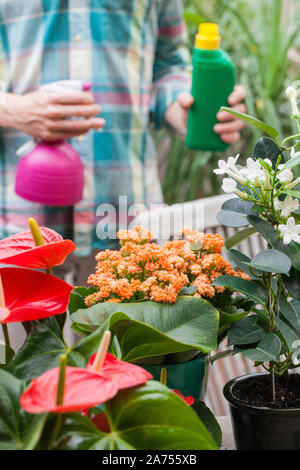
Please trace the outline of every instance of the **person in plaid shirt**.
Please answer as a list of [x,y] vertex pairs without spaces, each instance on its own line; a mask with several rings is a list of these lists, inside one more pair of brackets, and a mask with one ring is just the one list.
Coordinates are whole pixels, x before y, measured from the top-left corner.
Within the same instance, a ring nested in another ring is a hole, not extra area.
[[[28,217],[35,217],[40,225],[49,225],[65,236],[71,224],[78,255],[86,255],[94,248],[100,249],[112,247],[116,240],[99,240],[95,230],[101,214],[97,214],[97,207],[102,204],[111,204],[118,210],[120,195],[127,197],[127,204],[156,204],[163,203],[157,168],[155,147],[150,134],[150,122],[158,129],[167,124],[182,134],[186,133],[187,112],[193,100],[190,94],[190,59],[186,43],[186,30],[183,18],[183,0],[1,0],[0,5],[0,26],[1,52],[0,77],[6,88],[0,95],[0,116],[1,138],[0,161],[0,239],[26,229]],[[77,204],[68,220],[69,209],[48,208],[19,198],[14,191],[15,172],[18,161],[16,150],[30,137],[51,141],[68,138],[81,156],[85,169],[85,187],[83,200]],[[57,93],[38,90],[41,84],[68,79],[77,79],[92,83],[92,92]],[[220,122],[215,128],[225,142],[237,142],[243,123],[220,111],[218,118]],[[229,99],[229,104],[238,110],[245,111],[243,100],[246,91],[238,85]],[[72,115],[86,118],[79,120],[65,120]]]

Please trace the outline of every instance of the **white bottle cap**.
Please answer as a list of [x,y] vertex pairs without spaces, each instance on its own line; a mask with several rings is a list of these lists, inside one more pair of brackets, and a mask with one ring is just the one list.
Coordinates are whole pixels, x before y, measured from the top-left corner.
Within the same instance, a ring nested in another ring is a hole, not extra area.
[[20,147],[17,149],[16,154],[17,156],[21,158],[27,155],[32,151],[33,151],[37,144],[34,140],[30,140],[25,143]]

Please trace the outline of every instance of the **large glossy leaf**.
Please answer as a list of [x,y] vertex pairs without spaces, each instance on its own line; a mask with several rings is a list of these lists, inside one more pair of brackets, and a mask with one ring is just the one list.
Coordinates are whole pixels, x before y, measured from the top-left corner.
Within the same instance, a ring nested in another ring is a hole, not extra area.
[[281,342],[279,338],[273,333],[269,333],[258,343],[257,347],[252,349],[244,350],[242,354],[246,357],[256,362],[262,362],[278,361],[279,356],[281,351]]
[[237,198],[233,198],[228,200],[222,205],[222,209],[218,212],[217,217],[218,222],[222,225],[236,228],[249,225],[247,218],[248,215],[251,214],[251,209],[253,204],[246,201],[242,201],[241,199]]
[[59,326],[54,318],[49,318],[44,320],[32,323],[30,331],[24,344],[6,368],[19,378],[28,381],[39,376],[46,371],[59,366],[59,359],[61,354],[68,354],[68,366],[86,367],[86,360],[78,351],[74,351],[67,346],[62,336]]
[[281,149],[277,145],[274,140],[273,140],[268,137],[261,137],[256,143],[253,150],[253,158],[256,159],[261,159],[263,160],[267,158],[271,160],[273,168],[274,168],[278,159],[279,155],[283,154],[282,153]]
[[145,386],[121,391],[116,397],[105,404],[105,411],[109,418],[111,433],[104,433],[100,431],[88,420],[78,414],[69,414],[62,428],[57,445],[58,449],[127,450],[174,450],[178,449],[185,450],[210,450],[217,449],[217,445],[209,432],[193,410],[177,395],[159,382],[149,381]]
[[246,263],[250,268],[257,269],[264,272],[275,273],[288,274],[292,264],[290,258],[286,255],[278,250],[274,250],[270,249],[271,250],[264,250],[260,252],[253,258],[251,262]]
[[261,304],[266,304],[267,299],[266,298],[266,293],[262,286],[255,282],[232,276],[221,276],[217,278],[213,281],[213,286],[221,286],[230,288],[245,295],[255,302]]
[[48,414],[31,415],[27,413],[20,408],[19,401],[20,396],[24,389],[24,383],[6,371],[0,369],[0,450],[31,450],[35,448],[41,435]]
[[227,107],[222,106],[221,110],[225,111],[240,119],[253,126],[263,131],[267,134],[273,136],[271,137],[275,137],[278,135],[278,131],[276,129],[269,125],[259,120],[258,119],[244,113],[239,112],[228,107]]
[[210,303],[198,298],[187,296],[178,298],[175,304],[163,304],[155,302],[126,303],[122,304],[105,303],[97,304],[87,309],[79,310],[72,315],[73,321],[83,324],[87,324],[95,327],[100,326],[97,330],[78,344],[74,349],[87,356],[93,354],[97,349],[101,338],[105,329],[110,329],[118,338],[122,354],[122,359],[132,362],[141,358],[157,356],[197,349],[206,353],[217,348],[217,340],[219,320],[219,313]]

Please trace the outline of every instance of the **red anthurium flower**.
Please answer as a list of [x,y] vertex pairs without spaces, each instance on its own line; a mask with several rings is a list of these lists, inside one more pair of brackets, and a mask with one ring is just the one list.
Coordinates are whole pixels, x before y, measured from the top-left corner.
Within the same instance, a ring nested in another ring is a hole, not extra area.
[[65,374],[65,382],[63,404],[59,405],[56,404],[59,372],[59,368],[51,369],[32,381],[28,389],[21,395],[20,402],[22,408],[26,411],[33,414],[47,412],[59,413],[80,411],[84,408],[91,408],[97,405],[105,402],[115,396],[118,391],[118,386],[116,381],[103,376],[99,373],[95,373],[89,370],[75,367],[66,367]]
[[0,263],[5,264],[10,264],[35,269],[47,269],[62,264],[68,255],[76,249],[75,244],[70,240],[64,240],[58,233],[51,229],[41,227],[40,232],[45,242],[46,243],[40,246],[35,246],[35,242],[32,235],[31,230],[11,236],[0,241]]
[[0,268],[0,291],[2,291],[1,287],[3,286],[3,298],[0,304],[0,323],[21,322],[36,320],[59,314],[65,312],[67,308],[71,291],[73,287],[61,280],[51,275],[42,272],[19,268]]
[[173,389],[174,394],[175,393],[183,399],[189,406],[193,405],[194,401],[194,398],[191,396],[189,396],[185,397],[179,390],[175,389]]
[[[119,360],[109,353],[106,353],[103,365],[98,373],[102,375],[110,378],[116,380],[119,390],[124,389],[144,384],[149,380],[153,378],[151,374],[144,369],[136,365]],[[90,359],[87,368],[91,371],[96,355],[95,353]]]

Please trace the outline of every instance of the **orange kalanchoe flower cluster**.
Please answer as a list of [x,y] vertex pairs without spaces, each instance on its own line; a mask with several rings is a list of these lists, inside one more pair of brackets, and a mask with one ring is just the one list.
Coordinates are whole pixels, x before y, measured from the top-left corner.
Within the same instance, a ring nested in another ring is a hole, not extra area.
[[88,283],[96,287],[98,291],[86,297],[86,306],[101,302],[133,302],[149,300],[160,302],[174,303],[179,293],[183,287],[192,285],[198,288],[195,296],[210,298],[224,291],[225,287],[215,287],[210,285],[216,277],[224,274],[247,278],[247,275],[239,271],[235,271],[232,267],[221,255],[221,251],[224,244],[223,238],[217,234],[206,234],[185,229],[183,233],[187,239],[170,241],[161,246],[150,242],[152,234],[138,225],[129,231],[122,230],[118,234],[122,246],[119,251],[107,250],[98,253],[96,257],[97,263],[95,274],[89,276]]

